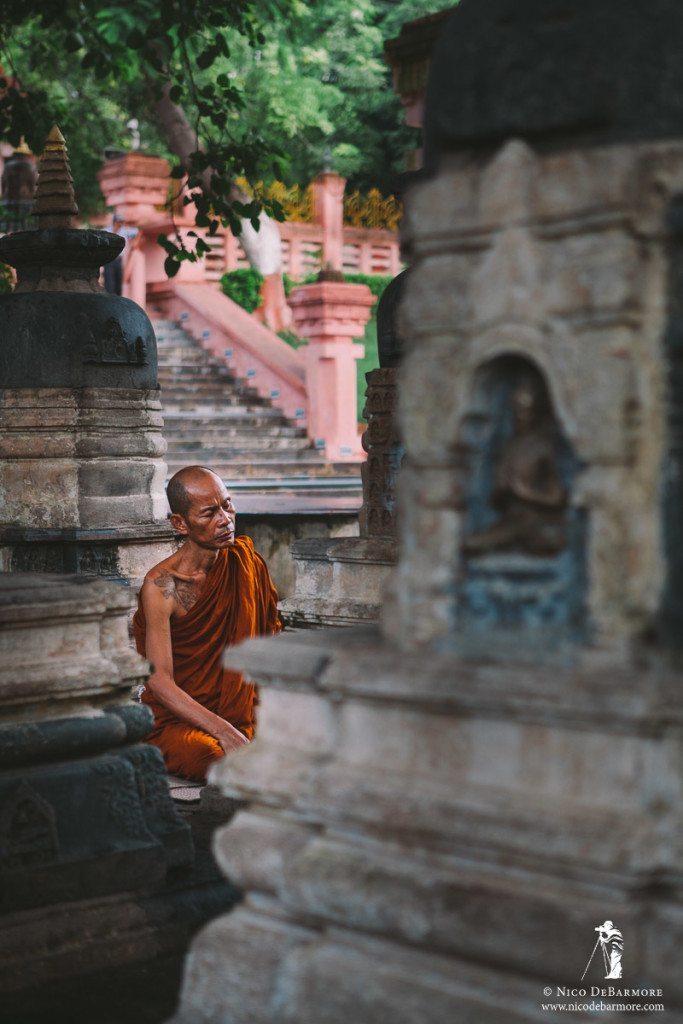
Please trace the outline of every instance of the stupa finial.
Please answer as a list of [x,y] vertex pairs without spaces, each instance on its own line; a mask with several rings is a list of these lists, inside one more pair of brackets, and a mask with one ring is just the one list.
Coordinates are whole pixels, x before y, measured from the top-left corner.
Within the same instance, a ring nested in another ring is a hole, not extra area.
[[40,228],[71,228],[78,209],[75,198],[74,188],[65,140],[59,128],[55,124],[49,133],[38,167],[38,178],[34,200],[34,211]]

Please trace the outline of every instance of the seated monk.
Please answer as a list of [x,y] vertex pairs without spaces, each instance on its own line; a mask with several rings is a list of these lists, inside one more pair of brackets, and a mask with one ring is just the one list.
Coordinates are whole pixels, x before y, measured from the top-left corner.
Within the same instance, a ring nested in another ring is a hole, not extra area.
[[241,673],[222,668],[222,657],[225,647],[250,637],[278,632],[277,595],[265,563],[248,537],[235,538],[235,508],[221,478],[209,469],[192,465],[176,473],[169,482],[167,492],[173,528],[186,538],[178,551],[155,566],[145,577],[132,627],[138,651],[152,663],[152,670],[142,699],[154,712],[154,729],[148,740],[162,751],[169,772],[204,783],[209,767],[218,759],[248,743],[254,734],[256,694],[255,685],[246,682]]

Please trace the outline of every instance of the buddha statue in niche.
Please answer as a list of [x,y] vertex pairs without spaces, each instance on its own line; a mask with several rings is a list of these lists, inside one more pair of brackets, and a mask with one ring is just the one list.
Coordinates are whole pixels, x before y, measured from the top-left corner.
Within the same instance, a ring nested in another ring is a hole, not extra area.
[[503,443],[494,459],[494,477],[490,503],[499,514],[498,520],[490,526],[472,532],[464,538],[463,548],[466,555],[475,556],[497,551],[516,551],[539,557],[557,555],[567,545],[566,512],[568,497],[561,475],[557,442],[558,431],[541,380],[531,373],[518,377],[512,391],[511,398],[513,428],[511,436]]

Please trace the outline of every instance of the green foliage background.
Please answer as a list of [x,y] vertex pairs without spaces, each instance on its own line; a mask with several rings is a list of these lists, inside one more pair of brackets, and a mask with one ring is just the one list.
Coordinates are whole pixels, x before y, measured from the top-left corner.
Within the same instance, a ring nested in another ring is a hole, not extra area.
[[[329,147],[334,167],[348,178],[350,189],[393,191],[407,152],[416,146],[415,132],[405,127],[400,102],[391,89],[389,69],[383,58],[383,42],[399,33],[402,22],[443,8],[437,0],[252,0],[136,0],[136,4],[90,0],[0,0],[0,61],[6,75],[18,75],[22,89],[0,99],[0,133],[17,142],[21,133],[38,152],[52,123],[58,123],[67,137],[79,204],[85,216],[103,210],[96,174],[106,147],[125,149],[131,145],[126,123],[132,116],[139,119],[144,150],[170,157],[168,142],[155,116],[154,95],[162,80],[172,82],[172,95],[199,131],[201,145],[220,161],[219,178],[243,173],[251,180],[280,178],[290,184],[306,185],[322,167]],[[166,80],[155,68],[158,46],[163,54]],[[215,186],[222,195],[223,179]]]

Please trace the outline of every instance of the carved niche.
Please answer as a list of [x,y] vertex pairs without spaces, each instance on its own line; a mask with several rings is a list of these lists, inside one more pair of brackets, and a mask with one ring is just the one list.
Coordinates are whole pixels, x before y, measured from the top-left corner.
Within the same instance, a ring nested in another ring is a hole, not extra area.
[[522,627],[556,629],[563,635],[576,634],[583,624],[585,522],[582,512],[571,504],[577,461],[555,415],[549,390],[543,375],[531,361],[519,356],[502,356],[482,366],[476,375],[471,406],[463,421],[458,446],[460,461],[463,527],[461,578],[458,590],[459,619],[465,628],[476,630],[518,630]]
[[5,804],[0,815],[0,861],[5,867],[13,869],[54,862],[59,854],[59,844],[57,832],[55,811],[50,804],[30,787],[26,782],[22,781]]
[[127,338],[120,324],[113,316],[106,320],[103,332],[99,338],[95,337],[92,330],[88,329],[88,342],[83,351],[83,362],[102,365],[135,365],[142,366],[148,364],[148,353],[147,346],[142,336],[138,336],[134,339]]

